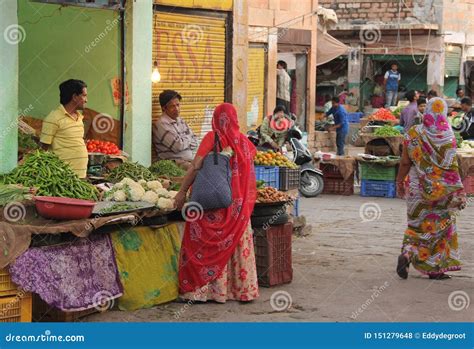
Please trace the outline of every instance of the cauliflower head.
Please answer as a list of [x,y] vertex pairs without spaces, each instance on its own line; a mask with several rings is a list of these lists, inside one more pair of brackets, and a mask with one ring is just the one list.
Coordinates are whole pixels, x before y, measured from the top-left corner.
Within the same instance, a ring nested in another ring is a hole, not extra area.
[[151,190],[155,190],[163,188],[163,186],[160,181],[156,180],[154,181],[150,181],[146,183],[147,187]]
[[121,202],[126,201],[127,197],[126,193],[122,190],[118,190],[114,192],[113,197],[113,201]]
[[158,207],[162,209],[173,209],[174,207],[174,200],[173,200],[166,198],[159,198],[157,204]]
[[158,200],[159,199],[158,194],[151,190],[150,190],[146,192],[145,193],[141,199],[143,201],[156,205],[156,204]]

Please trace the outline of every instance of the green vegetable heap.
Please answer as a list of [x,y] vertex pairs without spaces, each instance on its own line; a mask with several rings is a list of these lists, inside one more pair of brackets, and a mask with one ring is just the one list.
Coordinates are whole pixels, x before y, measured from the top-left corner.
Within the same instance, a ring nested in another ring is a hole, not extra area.
[[92,185],[85,181],[80,179],[69,166],[53,153],[37,150],[27,156],[24,163],[15,168],[11,173],[0,177],[0,182],[7,184],[20,184],[26,187],[33,187],[37,189],[37,195],[42,196],[51,196],[73,198],[98,201],[98,190]]
[[136,205],[125,204],[123,203],[116,203],[118,204],[114,204],[111,206],[100,210],[100,213],[103,214],[115,212],[121,212],[136,209],[140,207]]
[[400,134],[400,132],[391,126],[387,125],[385,126],[383,126],[377,129],[374,133],[377,136],[387,137],[392,136],[399,136]]
[[124,163],[117,167],[112,170],[107,177],[107,180],[113,183],[121,182],[124,178],[129,178],[135,181],[143,180],[150,181],[155,180],[156,176],[147,168],[137,163],[128,162],[124,162]]
[[0,206],[4,206],[12,202],[20,202],[26,200],[30,200],[32,197],[31,190],[20,185],[0,185]]
[[187,173],[177,165],[174,161],[170,160],[162,160],[154,163],[150,166],[149,170],[157,175],[170,178],[171,177],[181,177],[183,176]]

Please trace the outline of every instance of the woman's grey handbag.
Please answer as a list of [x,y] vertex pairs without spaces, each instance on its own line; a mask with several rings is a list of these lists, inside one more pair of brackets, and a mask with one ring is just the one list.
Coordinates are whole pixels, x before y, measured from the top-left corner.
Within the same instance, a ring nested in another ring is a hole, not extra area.
[[230,158],[219,153],[222,149],[218,134],[215,133],[213,152],[209,153],[204,159],[203,164],[197,175],[192,187],[191,201],[200,204],[204,210],[211,210],[230,207],[232,200],[231,178],[232,174],[230,164]]

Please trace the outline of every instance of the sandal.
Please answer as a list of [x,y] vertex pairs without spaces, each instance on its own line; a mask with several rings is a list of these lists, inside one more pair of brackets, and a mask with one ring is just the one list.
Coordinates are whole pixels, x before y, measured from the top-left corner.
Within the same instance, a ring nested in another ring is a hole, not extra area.
[[449,275],[442,273],[440,274],[431,274],[429,275],[429,279],[436,280],[444,280],[453,278]]
[[403,278],[401,279],[407,279],[408,277],[408,273],[409,261],[402,253],[398,258],[397,270],[396,270],[399,277]]

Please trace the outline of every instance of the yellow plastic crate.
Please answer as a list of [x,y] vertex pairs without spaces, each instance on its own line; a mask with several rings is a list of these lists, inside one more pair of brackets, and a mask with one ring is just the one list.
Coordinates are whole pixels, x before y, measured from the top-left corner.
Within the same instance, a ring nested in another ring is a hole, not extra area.
[[5,297],[0,297],[0,322],[31,322],[32,316],[32,300],[31,293],[19,293],[15,296]]
[[18,288],[17,287],[12,281],[9,273],[7,268],[4,268],[0,269],[0,297],[14,295],[18,292]]

